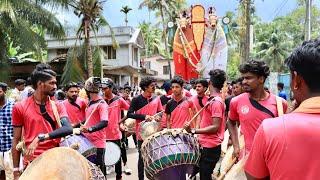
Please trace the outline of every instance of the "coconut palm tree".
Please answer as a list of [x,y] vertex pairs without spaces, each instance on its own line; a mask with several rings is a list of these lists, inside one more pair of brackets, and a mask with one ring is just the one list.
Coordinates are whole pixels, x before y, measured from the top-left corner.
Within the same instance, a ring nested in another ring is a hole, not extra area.
[[162,34],[161,29],[158,28],[154,26],[153,27],[151,23],[143,22],[139,24],[139,28],[141,29],[142,35],[143,35],[146,46],[145,50],[142,52],[142,56],[149,57],[150,55],[159,54],[164,51],[161,41]]
[[284,61],[287,56],[289,52],[289,48],[291,47],[291,42],[285,40],[288,39],[288,38],[285,33],[274,30],[275,31],[271,33],[271,36],[267,36],[270,38],[266,38],[265,41],[261,41],[256,44],[256,52],[255,56],[262,59],[263,60],[268,64],[272,71],[276,72],[280,72],[284,71]]
[[[181,4],[185,4],[185,0],[143,0],[141,4],[140,3],[139,8],[146,7],[150,10],[157,11],[160,13],[161,21],[162,21],[163,33],[163,37],[165,49],[164,56],[169,59],[171,59],[171,53],[169,52],[169,48],[167,32],[168,31],[167,26],[167,22],[169,22],[164,19],[169,16],[168,20],[175,20],[176,16],[179,11],[176,7],[181,7]],[[168,64],[169,68],[169,75],[170,79],[172,77],[171,70],[171,65],[169,60]]]
[[[106,19],[102,16],[103,4],[104,0],[79,0],[75,1],[71,1],[68,5],[72,7],[74,9],[74,13],[81,19],[81,21],[80,25],[76,34],[79,40],[84,39],[85,54],[84,71],[87,75],[87,77],[90,77],[94,75],[94,71],[93,60],[92,56],[93,52],[91,45],[90,39],[92,38],[92,33],[95,37],[100,28],[105,27],[109,28],[112,34],[112,38],[114,34],[109,24]],[[113,39],[114,47],[114,48],[118,47],[114,39],[113,37]],[[66,68],[68,68],[67,65]]]
[[125,21],[126,27],[128,22],[127,15],[127,14],[133,9],[128,6],[123,6],[121,10],[119,11],[122,12],[125,14]]
[[65,36],[65,33],[61,24],[55,16],[50,12],[43,7],[43,5],[52,6],[62,6],[66,8],[67,0],[39,0],[35,1],[25,0],[6,0],[4,1],[0,1],[0,47],[2,47],[0,51],[0,80],[4,80],[8,78],[9,73],[7,70],[9,65],[7,59],[7,52],[10,42],[13,42],[14,46],[19,45],[21,49],[27,52],[32,51],[36,53],[41,53],[41,50],[46,47],[44,36],[40,34],[34,30],[34,25],[42,29],[47,33],[57,38],[61,38]]
[[[102,15],[103,6],[104,0],[73,0],[67,4],[73,9],[75,14],[81,19],[80,25],[76,33],[78,40],[73,48],[70,48],[68,53],[66,66],[65,66],[63,75],[62,76],[62,83],[66,83],[70,81],[81,80],[89,77],[96,76],[101,76],[101,70],[102,50],[98,46],[92,47],[91,40],[93,38],[95,38],[97,33],[100,28],[106,27],[110,30],[114,48],[119,47],[114,38],[114,33],[108,22],[106,20]],[[78,44],[82,39],[84,39],[83,44]]]

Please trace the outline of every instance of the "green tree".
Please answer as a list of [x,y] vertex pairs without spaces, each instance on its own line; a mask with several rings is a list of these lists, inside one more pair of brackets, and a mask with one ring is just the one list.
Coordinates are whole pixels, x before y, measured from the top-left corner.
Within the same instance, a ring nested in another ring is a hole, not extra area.
[[10,42],[13,42],[13,48],[18,46],[25,51],[33,51],[41,57],[41,53],[43,49],[46,45],[44,37],[35,30],[34,25],[41,29],[46,33],[51,35],[57,38],[63,38],[65,35],[62,25],[54,15],[43,7],[45,5],[50,6],[61,7],[66,7],[66,1],[60,0],[56,1],[52,0],[39,0],[35,1],[25,0],[8,0],[4,1],[0,1],[0,46],[2,47],[0,51],[0,80],[4,81],[8,78],[9,74],[8,69],[9,69],[8,56],[8,51]]
[[158,28],[150,23],[144,22],[143,22],[139,24],[139,28],[140,28],[145,41],[146,47],[142,52],[142,56],[148,57],[155,54],[162,54],[164,51],[163,44],[161,40],[162,34],[162,33],[161,29]]
[[127,27],[128,20],[127,17],[128,13],[133,9],[128,6],[123,6],[121,10],[119,11],[122,12],[125,14],[125,23]]
[[[177,17],[179,12],[178,8],[181,8],[182,6],[185,2],[185,0],[142,0],[144,1],[140,4],[139,8],[146,7],[150,10],[156,11],[160,14],[163,31],[163,38],[162,38],[164,42],[165,51],[163,55],[168,59],[172,59],[171,56],[170,48],[168,42],[168,38],[167,33],[168,31],[167,24],[169,21],[173,21]],[[169,75],[170,79],[172,77],[170,60],[169,62],[168,60],[169,71]],[[168,17],[167,21],[166,17]]]
[[230,48],[228,52],[228,59],[227,70],[227,74],[228,80],[233,80],[237,79],[240,75],[238,68],[239,68],[240,62],[240,53],[233,48]]
[[225,16],[229,18],[230,22],[229,24],[225,25],[227,29],[226,36],[226,40],[227,38],[228,45],[234,46],[238,46],[239,40],[239,33],[238,29],[239,27],[236,20],[236,16],[234,12],[228,11],[227,11]]
[[288,39],[286,34],[275,29],[274,31],[270,33],[271,35],[265,41],[261,41],[256,44],[256,50],[255,48],[256,53],[255,56],[267,62],[272,71],[279,72],[283,72],[284,70],[284,61],[287,56],[289,52],[289,47],[291,47],[290,41],[286,41],[286,39]]
[[82,20],[76,34],[79,40],[84,39],[84,43],[79,45],[76,43],[74,48],[70,48],[68,53],[66,66],[65,66],[63,75],[62,76],[62,83],[68,83],[69,81],[82,80],[94,76],[101,76],[102,69],[101,65],[102,63],[103,51],[98,46],[92,47],[91,42],[91,38],[96,38],[96,35],[99,29],[105,27],[109,28],[112,35],[113,45],[114,49],[115,48],[119,47],[114,38],[114,34],[109,24],[106,20],[102,15],[103,4],[104,0],[78,0],[69,2],[67,5],[74,9],[74,13]]

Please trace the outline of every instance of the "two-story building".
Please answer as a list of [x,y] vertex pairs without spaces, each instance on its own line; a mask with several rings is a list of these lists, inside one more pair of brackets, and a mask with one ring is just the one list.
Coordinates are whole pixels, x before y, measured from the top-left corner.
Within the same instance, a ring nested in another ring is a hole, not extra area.
[[[171,80],[174,75],[174,65],[172,60],[169,60],[160,55],[154,55],[146,58],[142,58],[142,62],[143,68],[152,72],[154,71],[157,72],[153,74],[153,77],[155,77],[158,85],[162,85],[164,81]],[[170,62],[171,72],[171,76],[170,78],[169,63]]]
[[[144,42],[140,29],[135,29],[129,26],[123,27],[116,27],[112,28],[116,40],[119,45],[119,48],[115,49],[112,46],[112,37],[111,33],[109,29],[102,29],[95,35],[91,34],[91,41],[92,45],[99,45],[103,49],[104,53],[104,58],[102,61],[103,69],[103,73],[104,77],[108,77],[114,80],[115,83],[119,85],[123,85],[127,83],[130,85],[137,85],[140,80],[141,75],[153,75],[150,72],[141,70],[140,53],[141,49],[145,47]],[[50,37],[46,37],[47,42],[48,46],[48,57],[49,61],[63,55],[67,54],[68,49],[83,42],[83,40],[78,40],[74,32],[68,32],[67,38],[63,41],[60,41],[54,38]]]

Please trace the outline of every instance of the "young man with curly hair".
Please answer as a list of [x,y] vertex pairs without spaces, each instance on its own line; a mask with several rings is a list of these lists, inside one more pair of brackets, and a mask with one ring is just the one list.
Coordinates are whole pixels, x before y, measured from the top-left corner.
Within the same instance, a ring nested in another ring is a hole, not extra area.
[[143,93],[133,98],[130,105],[127,115],[128,118],[131,118],[136,119],[136,133],[138,141],[139,160],[138,161],[138,174],[139,180],[143,180],[144,178],[144,168],[143,161],[141,153],[141,146],[143,142],[142,138],[140,134],[140,123],[145,120],[148,121],[156,120],[156,118],[152,115],[154,115],[158,112],[162,111],[162,107],[160,98],[154,95],[155,90],[156,86],[155,79],[151,77],[145,77],[143,78],[142,78],[140,83],[140,87],[143,91]]
[[[264,84],[266,79],[270,73],[269,67],[262,61],[250,60],[239,66],[239,70],[243,79],[242,86],[245,92],[233,98],[230,103],[228,127],[231,136],[232,142],[234,149],[234,156],[239,158],[240,152],[239,142],[238,135],[238,130],[237,123],[240,122],[241,127],[241,131],[244,135],[245,147],[245,155],[249,153],[251,149],[252,145],[253,139],[258,128],[264,119],[272,117],[277,117],[278,115],[276,99],[276,96],[271,93],[267,92],[264,88]],[[286,112],[287,108],[287,103],[283,98],[282,100],[283,112]]]

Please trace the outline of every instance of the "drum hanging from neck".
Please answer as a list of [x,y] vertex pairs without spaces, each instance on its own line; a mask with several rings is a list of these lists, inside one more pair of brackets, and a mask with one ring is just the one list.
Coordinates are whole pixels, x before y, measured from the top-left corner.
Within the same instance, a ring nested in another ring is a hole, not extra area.
[[81,180],[106,180],[103,174],[98,167],[90,162],[78,152],[70,148],[64,147],[58,147],[49,150],[45,152],[33,161],[26,169],[21,176],[19,180],[49,180],[47,179],[56,180],[68,180],[72,179]]

